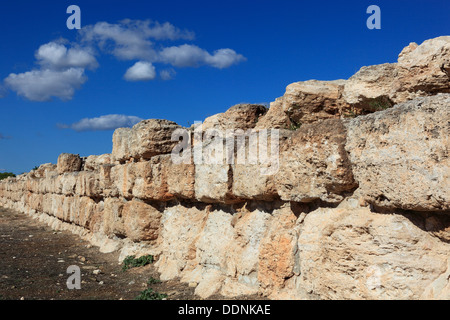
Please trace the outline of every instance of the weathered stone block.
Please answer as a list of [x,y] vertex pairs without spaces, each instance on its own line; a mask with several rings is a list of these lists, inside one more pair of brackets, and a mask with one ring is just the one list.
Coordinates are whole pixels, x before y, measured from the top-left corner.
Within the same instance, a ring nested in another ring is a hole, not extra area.
[[126,235],[130,240],[137,242],[155,240],[158,238],[160,231],[160,221],[162,214],[158,209],[151,205],[135,200],[133,200],[126,203],[123,208],[123,215],[124,227]]
[[280,157],[280,169],[275,178],[275,186],[282,200],[300,202],[310,202],[319,199],[326,202],[335,203],[341,202],[344,198],[346,193],[351,192],[357,185],[353,177],[352,168],[345,149],[346,129],[340,119],[331,119],[317,123],[304,125],[294,133],[289,141],[281,146]]
[[80,171],[81,170],[82,160],[79,155],[78,155],[63,153],[58,157],[57,170],[59,174],[63,174],[64,173]]
[[431,97],[421,98],[404,103],[388,110],[353,119],[347,122],[348,134],[346,146],[353,169],[355,178],[359,184],[359,191],[368,202],[384,208],[400,208],[409,210],[428,211],[444,211],[450,209],[450,160],[448,154],[449,139],[450,99],[450,94],[441,94]]
[[147,160],[157,155],[170,153],[178,142],[176,141],[172,141],[172,135],[175,130],[182,127],[171,121],[151,119],[143,121],[137,124],[132,128],[120,128],[115,131],[113,137],[113,147],[112,156],[115,161],[123,162],[132,158],[139,159],[145,159]]

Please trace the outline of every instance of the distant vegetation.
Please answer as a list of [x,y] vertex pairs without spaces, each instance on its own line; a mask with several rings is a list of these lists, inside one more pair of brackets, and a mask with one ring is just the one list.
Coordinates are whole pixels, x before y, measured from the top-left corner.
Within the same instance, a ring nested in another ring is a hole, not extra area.
[[4,173],[0,173],[0,180],[7,179],[5,178],[12,177],[16,177],[16,175],[10,172],[2,172]]
[[122,270],[125,271],[132,268],[138,267],[145,266],[154,262],[154,257],[151,255],[146,255],[136,259],[135,256],[129,256],[124,259],[123,264]]
[[135,300],[162,300],[167,299],[168,295],[166,294],[162,294],[154,291],[154,290],[150,288],[141,292],[139,296],[135,298],[137,299]]

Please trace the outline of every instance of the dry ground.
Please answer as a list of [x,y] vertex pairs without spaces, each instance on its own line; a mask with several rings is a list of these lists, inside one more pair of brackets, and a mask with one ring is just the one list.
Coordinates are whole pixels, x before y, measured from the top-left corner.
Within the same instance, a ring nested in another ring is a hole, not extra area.
[[[124,272],[118,262],[118,253],[103,254],[99,252],[98,248],[93,247],[68,231],[56,232],[46,225],[23,214],[0,208],[0,300],[116,300],[120,299],[129,300],[134,299],[146,288],[152,287],[154,291],[168,295],[168,300],[199,300],[194,294],[194,289],[177,281],[170,281],[147,285],[149,278],[160,279],[153,265],[131,269]],[[66,283],[69,276],[66,272],[70,265],[76,265],[81,268],[81,290],[68,290]],[[239,300],[250,299],[261,299],[261,296],[240,297]],[[100,274],[94,274],[94,270],[101,270]],[[211,299],[225,299],[222,297],[216,296]]]

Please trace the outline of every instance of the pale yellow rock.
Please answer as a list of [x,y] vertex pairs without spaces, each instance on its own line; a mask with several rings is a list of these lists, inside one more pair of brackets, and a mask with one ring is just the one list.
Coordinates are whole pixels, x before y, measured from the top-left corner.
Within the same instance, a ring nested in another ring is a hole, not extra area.
[[400,85],[398,81],[398,69],[396,64],[385,64],[363,67],[344,84],[343,97],[346,103],[356,106],[357,109],[361,109],[372,112],[379,111],[393,106],[391,90],[398,90]]
[[258,289],[255,287],[249,286],[240,282],[231,280],[230,278],[226,278],[223,282],[223,284],[220,291],[220,294],[225,297],[233,298],[241,296],[246,296],[255,295],[258,293]]
[[219,202],[227,202],[231,197],[232,199],[230,182],[231,166],[227,164],[197,164],[195,167],[195,196],[197,200],[208,203]]
[[61,190],[62,194],[69,196],[76,194],[76,189],[79,172],[72,172],[70,173],[64,173],[60,178],[60,182],[62,187]]
[[281,97],[270,103],[270,107],[266,114],[260,117],[254,129],[267,129],[271,128],[276,129],[287,129],[290,124],[289,118],[284,111],[283,106],[283,101],[284,97]]
[[413,44],[401,53],[398,60],[399,78],[398,80],[401,84],[396,88],[397,92],[393,93],[393,100],[397,103],[423,96],[433,95],[439,92],[444,93],[450,93],[450,36],[444,36],[424,41],[421,45],[417,46]]
[[77,176],[75,191],[76,194],[93,198],[102,196],[102,190],[100,186],[99,175],[96,173],[89,171],[81,171]]
[[442,94],[431,97],[421,98],[407,102],[385,111],[353,119],[345,124],[348,130],[346,148],[352,165],[355,178],[359,185],[359,192],[367,202],[389,209],[400,208],[409,210],[428,211],[445,211],[450,209],[450,160],[448,156],[448,149],[450,145],[448,123],[450,116],[450,94]]
[[136,163],[128,163],[126,164],[118,165],[111,167],[110,176],[110,180],[112,184],[109,190],[112,194],[112,195],[117,194],[122,197],[127,198],[127,199],[132,198],[133,190],[136,178],[136,173],[135,171],[136,167]]
[[59,174],[62,174],[68,172],[73,172],[80,171],[81,169],[82,161],[79,155],[78,155],[63,153],[58,157],[57,170]]
[[234,214],[232,222],[235,234],[233,240],[226,251],[226,274],[231,277],[239,280],[239,282],[249,287],[257,288],[259,284],[257,278],[261,243],[267,231],[271,215],[263,211],[256,207],[250,207],[246,205],[239,209],[238,213]]
[[420,45],[413,43],[403,49],[398,58],[398,63],[386,64],[364,67],[347,81],[344,88],[343,95],[346,102],[357,107],[370,111],[378,111],[389,108],[395,104],[421,97],[433,95],[439,92],[444,93],[450,92],[450,36],[443,36],[437,38],[431,39],[424,42]]
[[259,253],[258,270],[258,280],[261,284],[263,290],[267,290],[269,292],[274,289],[281,288],[284,284],[285,280],[295,275],[296,261],[298,231],[295,228],[297,218],[288,206],[287,206],[275,212],[270,224],[268,230],[261,241]]
[[224,278],[223,274],[219,270],[213,269],[208,269],[203,276],[201,281],[198,285],[195,290],[195,294],[199,296],[204,299],[211,297],[215,294],[219,293],[220,289],[221,289]]
[[419,228],[411,221],[401,214],[379,214],[371,212],[368,208],[354,210],[338,209],[320,209],[307,215],[301,228],[298,244],[301,275],[301,286],[311,294],[317,295],[322,299],[420,299],[423,295],[433,298],[442,298],[449,280],[443,275],[448,274],[448,258],[450,254],[450,245],[442,242]]
[[182,271],[184,270],[189,262],[197,258],[196,249],[196,243],[208,217],[208,213],[203,207],[178,205],[176,206],[167,208],[163,213],[161,220],[161,248],[164,253],[158,262],[158,268],[161,273],[161,280],[170,280],[180,276]]
[[320,200],[332,203],[339,203],[344,199],[345,195],[355,189],[357,185],[353,178],[352,167],[345,150],[346,130],[341,120],[337,119],[330,119],[314,124],[306,124],[296,131],[286,143],[281,146],[280,157],[280,168],[275,177],[275,187],[282,200],[300,202],[310,202]]
[[182,127],[171,121],[151,119],[142,121],[134,126],[133,128],[120,128],[115,131],[113,137],[113,145],[112,156],[115,161],[125,161],[132,158],[139,159],[145,159],[147,160],[154,156],[162,154],[166,154],[170,153],[178,142],[176,141],[172,141],[172,135],[175,130]]
[[248,199],[270,201],[276,200],[279,197],[276,186],[275,181],[276,176],[280,174],[280,146],[285,144],[287,140],[291,137],[293,131],[281,129],[269,129],[267,130],[255,130],[251,133],[240,136],[236,136],[237,145],[235,158],[232,166],[232,190],[233,196],[239,199]]
[[325,81],[309,80],[311,81],[299,82],[291,84],[286,88],[286,92],[283,98],[283,110],[287,115],[292,123],[295,125],[310,123],[321,120],[340,117],[347,105],[342,98],[342,93],[346,80]]
[[217,114],[206,119],[205,120],[202,125],[202,130],[206,131],[207,130],[213,128],[218,129],[224,131],[223,133],[225,134],[225,130],[230,129],[240,129],[245,130],[254,128],[260,117],[264,116],[268,110],[264,106],[260,105],[250,104],[239,104],[228,109],[225,113]]
[[116,236],[121,237],[125,237],[126,233],[124,224],[123,219],[123,209],[126,202],[125,200],[114,198],[106,198],[104,204],[104,209],[103,222],[104,230],[103,230],[106,235],[111,237]]
[[133,200],[128,202],[124,205],[122,214],[125,232],[127,237],[134,242],[155,240],[159,237],[160,227],[161,212],[155,207],[140,201]]
[[204,227],[197,237],[199,237],[196,243],[196,255],[200,264],[207,269],[226,270],[228,262],[227,259],[227,251],[230,245],[233,241],[235,237],[235,232],[232,223],[232,215],[222,210],[214,210],[209,213]]
[[97,171],[99,170],[101,166],[111,164],[111,155],[109,154],[102,154],[104,155],[96,156],[94,155],[87,157],[84,166],[84,170],[87,171]]
[[131,192],[134,197],[145,200],[153,200],[166,201],[174,198],[174,195],[170,194],[168,190],[168,178],[170,162],[171,162],[170,155],[153,156],[149,161],[140,162],[131,164],[128,165],[133,173],[134,182]]
[[186,163],[177,163],[172,160],[167,159],[165,163],[166,168],[167,190],[168,194],[175,197],[183,199],[195,199],[195,167],[192,160]]

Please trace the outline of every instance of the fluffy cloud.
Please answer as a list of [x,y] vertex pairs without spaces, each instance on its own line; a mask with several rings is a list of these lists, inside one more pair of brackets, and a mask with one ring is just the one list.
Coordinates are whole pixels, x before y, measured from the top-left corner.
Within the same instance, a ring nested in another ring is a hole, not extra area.
[[151,64],[152,63],[139,61],[129,68],[125,74],[124,77],[127,81],[147,81],[152,80],[156,78],[156,74],[155,67]]
[[92,44],[97,44],[100,49],[109,53],[120,59],[126,60],[141,59],[149,60],[155,58],[155,53],[152,47],[152,42],[146,38],[144,34],[140,31],[135,29],[128,29],[126,25],[112,24],[105,22],[100,22],[96,24],[84,27],[80,31],[83,41]]
[[78,68],[71,68],[66,70],[52,70],[48,69],[44,70],[34,70],[27,72],[18,74],[12,73],[5,79],[5,84],[12,90],[18,94],[32,101],[50,101],[54,96],[64,101],[70,100],[73,97],[75,90],[80,88],[82,84],[86,82],[87,78],[84,74],[84,69]]
[[165,48],[160,52],[159,57],[161,61],[172,65],[176,67],[197,67],[203,65],[209,65],[220,69],[229,67],[234,64],[238,63],[245,60],[245,57],[237,53],[231,49],[222,49],[215,51],[213,55],[195,45],[184,44],[184,45]]
[[58,124],[58,127],[62,129],[70,129],[74,130],[78,132],[89,131],[97,131],[114,130],[121,127],[131,127],[144,119],[134,116],[114,114],[111,115],[106,115],[95,118],[85,118],[79,121],[69,125],[65,124]]
[[182,30],[178,28],[167,22],[162,24],[156,21],[148,20],[135,20],[125,19],[120,23],[131,30],[136,30],[140,32],[144,37],[159,40],[191,40],[195,39],[195,33],[191,31],[187,30]]
[[148,20],[143,21],[139,20],[132,20],[126,19],[117,24],[112,24],[105,22],[100,22],[93,25],[88,25],[80,30],[82,41],[86,43],[95,43],[103,50],[112,54],[120,59],[127,60],[132,60],[137,59],[150,61],[154,61],[157,57],[157,53],[153,47],[153,42],[150,40],[177,40],[179,39],[190,40],[194,38],[193,32],[178,29],[169,23],[162,24]]
[[243,55],[239,54],[237,54],[234,50],[230,49],[220,49],[216,51],[215,51],[213,55],[208,55],[205,59],[205,63],[216,68],[223,69],[223,68],[227,68],[233,65],[246,60],[246,59]]
[[125,20],[117,24],[112,24],[105,22],[100,22],[94,25],[87,26],[80,30],[82,42],[97,46],[103,51],[109,53],[122,60],[143,60],[152,63],[164,63],[169,64],[175,67],[195,67],[206,65],[221,69],[226,68],[245,60],[245,57],[228,48],[216,50],[213,54],[194,45],[186,44],[171,47],[157,46],[153,41],[164,40],[190,40],[194,39],[194,33],[186,30],[181,30],[168,23],[162,24],[148,20],[143,21],[139,20]]
[[55,42],[50,42],[39,47],[35,55],[40,68],[19,74],[11,73],[4,81],[7,87],[22,96],[32,101],[50,101],[54,96],[64,101],[71,100],[76,90],[80,88],[87,80],[85,73],[85,68],[92,69],[98,68],[98,63],[90,49],[76,47],[72,48],[68,48],[63,44]]
[[[227,68],[233,65],[246,60],[244,56],[229,48],[217,50],[211,53],[195,45],[187,44],[167,47],[162,43],[154,43],[160,41],[193,40],[195,36],[193,32],[179,29],[167,22],[163,24],[149,20],[124,20],[116,24],[101,22],[83,27],[79,32],[80,38],[78,43],[70,45],[63,41],[55,41],[47,43],[39,47],[35,54],[36,62],[39,67],[33,70],[19,74],[11,73],[4,81],[7,88],[32,101],[50,101],[54,96],[64,101],[72,99],[74,94],[87,80],[85,69],[96,69],[98,64],[93,51],[107,52],[122,60],[138,60],[135,64],[126,71],[124,78],[128,81],[146,81],[155,79],[157,74],[153,64],[160,63],[182,68],[187,67],[197,67],[206,65],[220,69]],[[176,73],[173,69],[167,69],[159,72],[161,79],[166,80],[172,79]],[[6,94],[5,90],[0,86],[0,98]]]
[[83,68],[94,69],[98,67],[97,61],[89,48],[71,48],[67,49],[64,45],[55,42],[51,42],[41,46],[36,53],[36,58],[38,62],[43,68],[54,69],[65,69],[74,67],[77,68]]

